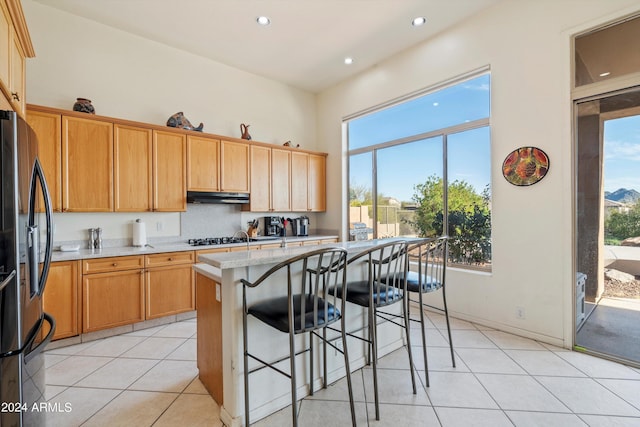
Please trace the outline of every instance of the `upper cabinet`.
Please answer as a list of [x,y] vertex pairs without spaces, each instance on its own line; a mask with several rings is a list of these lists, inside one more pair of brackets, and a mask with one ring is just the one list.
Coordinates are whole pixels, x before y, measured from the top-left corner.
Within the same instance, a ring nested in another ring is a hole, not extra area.
[[25,58],[35,56],[20,2],[19,0],[0,0],[0,88],[5,98],[16,112],[24,117],[26,96],[25,83]]
[[309,156],[307,153],[299,152],[293,152],[291,155],[291,175],[293,177],[291,184],[291,207],[293,211],[308,211],[308,160]]
[[273,211],[285,212],[291,210],[291,182],[293,178],[291,172],[291,151],[277,148],[273,148],[271,156],[271,206]]
[[243,206],[243,210],[249,210],[255,212],[263,212],[272,211],[271,204],[271,148],[263,146],[253,145],[250,149],[250,163],[251,167],[250,176],[250,202],[248,206]]
[[114,129],[114,181],[115,211],[124,212],[132,211],[137,212],[149,211],[153,210],[152,141],[152,130],[144,128],[115,124]]
[[26,113],[28,122],[35,132],[38,137],[38,156],[44,172],[52,203],[52,209],[56,212],[62,212],[62,196],[61,185],[62,181],[61,172],[62,157],[61,150],[61,115],[57,114],[30,110]]
[[326,156],[321,154],[310,154],[308,162],[308,192],[307,205],[308,211],[317,212],[326,211]]
[[190,191],[219,191],[219,172],[220,140],[190,135],[187,138],[187,189]]
[[155,211],[186,211],[186,193],[187,189],[186,180],[186,136],[182,134],[172,132],[153,130],[153,173],[154,195],[153,199]]
[[89,114],[40,106],[28,105],[27,119],[39,139],[39,155],[50,191],[54,212],[139,212],[158,211],[173,212],[186,211],[186,191],[237,192],[250,193],[250,203],[241,209],[256,212],[317,212],[326,210],[326,154],[304,151],[294,148],[241,140]]
[[322,154],[312,154],[301,152],[291,152],[291,205],[292,211],[299,211],[318,212],[326,210],[326,157]]
[[63,210],[70,212],[102,212],[114,210],[113,193],[113,124],[108,122],[74,117],[62,116],[62,154]]
[[227,192],[243,192],[247,193],[250,191],[249,178],[249,144],[222,140],[220,144],[220,190]]

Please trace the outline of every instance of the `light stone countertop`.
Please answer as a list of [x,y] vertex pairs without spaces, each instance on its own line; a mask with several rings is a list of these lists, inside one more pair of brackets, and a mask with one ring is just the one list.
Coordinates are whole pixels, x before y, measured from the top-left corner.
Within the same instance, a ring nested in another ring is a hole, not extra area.
[[[199,246],[191,246],[186,241],[182,241],[159,243],[155,243],[150,246],[144,247],[121,246],[105,247],[102,249],[86,249],[82,248],[77,251],[66,251],[54,250],[52,254],[52,262],[97,258],[124,256],[146,255],[169,252],[192,251],[233,247],[246,246],[246,243],[227,244]],[[338,238],[338,235],[311,235],[304,237],[287,237],[287,242],[295,242],[313,240]],[[279,243],[282,240],[278,239],[263,239],[258,241],[250,242],[250,246],[275,243]],[[262,252],[260,251],[249,251],[252,252]]]
[[[204,263],[219,269],[228,269],[269,264],[275,264],[286,260],[297,255],[310,251],[319,247],[299,246],[293,246],[284,248],[265,249],[258,251],[248,251],[221,253],[205,254],[199,256],[197,262]],[[353,253],[359,252],[367,248],[384,242],[388,242],[389,239],[372,240],[334,243],[328,243],[321,246],[346,248],[348,252]]]

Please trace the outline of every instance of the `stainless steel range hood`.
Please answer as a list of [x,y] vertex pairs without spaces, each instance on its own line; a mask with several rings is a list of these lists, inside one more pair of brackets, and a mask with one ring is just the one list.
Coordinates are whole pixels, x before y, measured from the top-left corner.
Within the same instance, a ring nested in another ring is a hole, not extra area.
[[187,191],[187,203],[216,204],[245,204],[249,203],[249,193],[219,192]]

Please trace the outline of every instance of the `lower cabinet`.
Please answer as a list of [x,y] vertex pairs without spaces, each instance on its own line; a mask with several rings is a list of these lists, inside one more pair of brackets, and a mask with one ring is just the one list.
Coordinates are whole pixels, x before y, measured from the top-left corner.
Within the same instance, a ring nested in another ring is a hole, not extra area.
[[144,295],[144,269],[117,271],[103,273],[87,274],[83,276],[83,325],[82,332],[85,333],[129,324],[145,320]]
[[195,310],[195,297],[194,274],[192,267],[194,256],[194,251],[164,254],[146,255],[146,265],[164,265],[164,266],[147,268],[145,276],[146,282],[146,318],[150,319]]
[[[56,322],[56,329],[53,336],[53,340],[75,336],[80,333],[80,319],[79,315],[80,309],[80,261],[67,261],[65,262],[55,262],[51,264],[43,298],[43,307],[44,311],[52,315]],[[45,336],[49,331],[48,324],[43,332]]]

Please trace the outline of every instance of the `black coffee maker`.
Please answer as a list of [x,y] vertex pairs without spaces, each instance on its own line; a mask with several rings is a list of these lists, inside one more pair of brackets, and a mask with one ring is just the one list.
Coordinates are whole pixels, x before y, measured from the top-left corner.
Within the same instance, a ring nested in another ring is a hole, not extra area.
[[277,236],[281,235],[282,230],[283,226],[281,219],[281,217],[273,216],[264,217],[264,234],[267,236]]

